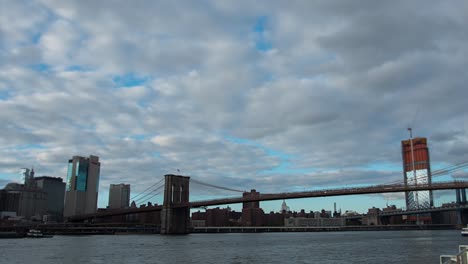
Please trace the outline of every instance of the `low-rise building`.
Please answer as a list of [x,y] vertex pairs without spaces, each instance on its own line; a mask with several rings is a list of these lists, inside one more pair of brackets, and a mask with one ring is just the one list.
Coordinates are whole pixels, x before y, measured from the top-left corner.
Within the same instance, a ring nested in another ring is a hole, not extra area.
[[[9,203],[9,208],[15,211],[17,216],[27,219],[37,220],[41,220],[45,212],[45,208],[46,204],[47,194],[40,189],[35,186],[15,183],[8,183],[2,191],[7,195]],[[12,198],[10,197],[17,197],[18,198]]]
[[300,217],[297,217],[293,218],[288,218],[284,220],[284,225],[287,227],[321,227],[340,226],[344,226],[346,223],[345,218],[340,217],[338,218],[312,218]]

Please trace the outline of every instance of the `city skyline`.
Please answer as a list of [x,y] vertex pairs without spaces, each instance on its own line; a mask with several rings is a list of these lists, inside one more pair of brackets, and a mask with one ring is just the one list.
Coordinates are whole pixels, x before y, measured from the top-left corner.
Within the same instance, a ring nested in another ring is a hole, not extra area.
[[[108,206],[100,205],[96,208],[98,195],[100,173],[100,168],[99,157],[91,155],[89,158],[75,156],[68,161],[68,174],[66,180],[66,192],[75,191],[81,192],[81,206],[75,205],[76,208],[87,207],[92,206],[91,210],[87,209],[89,213],[95,212],[97,208],[128,208],[130,201],[137,201],[136,206],[145,205],[149,203],[162,205],[162,198],[161,180],[139,193],[133,193],[131,196],[136,198],[130,199],[130,184],[118,183],[120,184],[110,184],[110,188]],[[405,209],[405,206],[400,203],[389,203],[388,199],[384,205],[375,200],[370,201],[371,207],[346,207],[337,209],[336,204],[336,200],[348,199],[350,196],[338,196],[328,197],[286,199],[296,205],[291,211],[296,212],[303,210],[314,212],[312,211],[328,210],[331,202],[333,204],[334,212],[349,211],[361,213],[365,213],[369,208],[384,208],[390,206],[396,206]],[[410,145],[409,140],[402,140],[402,151],[410,161],[412,155],[416,157],[415,168],[423,168],[430,165],[428,155],[427,142],[425,138],[413,138],[414,143],[415,153],[410,155],[409,147]],[[11,182],[14,184],[26,185],[30,182],[44,178],[56,179],[48,176],[34,177],[34,169],[21,168],[21,179],[20,183]],[[278,201],[262,201],[261,209],[265,208],[269,212],[280,212],[284,209],[278,210],[277,205]],[[294,202],[306,200],[322,200],[327,202],[321,202],[311,207],[309,203],[306,207],[301,207]],[[427,183],[427,175],[416,169],[415,172],[419,172],[416,179]],[[431,200],[430,204],[424,200],[421,207],[412,205],[411,209],[424,208],[428,208],[434,204]],[[445,203],[452,203],[456,201],[453,193],[448,200],[438,202],[434,205],[439,206]],[[220,207],[225,208],[229,207],[240,212],[241,204],[228,204]],[[405,200],[407,209],[409,203],[415,203],[413,192],[409,192],[410,196]],[[412,171],[406,173],[406,170],[411,170],[411,162],[407,160],[404,166],[406,175],[412,175]],[[460,170],[467,165],[463,164],[450,168],[445,168],[442,170]],[[401,180],[396,182],[386,184],[404,184],[406,180]],[[415,184],[414,180],[409,178],[413,176],[407,176],[411,182],[406,183],[410,185]],[[379,195],[394,195],[395,193],[383,193]],[[194,180],[191,185],[198,184],[199,180]],[[92,198],[90,203],[86,201],[88,196]],[[197,201],[197,194],[194,199],[193,195],[191,201]],[[219,206],[210,206],[207,208],[219,208]],[[200,209],[198,208],[191,208],[192,212]],[[354,195],[357,196],[364,196],[365,200],[367,195]],[[441,174],[436,171],[435,176]],[[249,192],[245,189],[244,195]],[[396,193],[398,195],[403,195],[403,193]],[[284,208],[284,200],[281,207]],[[221,189],[229,190],[220,186]],[[97,181],[97,185],[93,183]],[[93,168],[88,168],[92,165]]]
[[[423,1],[380,3],[348,3],[339,5],[330,1],[304,2],[286,5],[269,1],[225,3],[210,1],[202,3],[164,3],[142,2],[134,5],[124,1],[115,4],[45,1],[11,1],[1,4],[0,29],[0,119],[5,128],[0,131],[0,187],[19,179],[19,168],[33,167],[37,173],[66,179],[68,158],[75,155],[97,155],[102,165],[98,206],[107,206],[109,184],[124,182],[131,185],[135,195],[168,173],[181,174],[222,186],[264,192],[292,191],[329,187],[379,184],[403,180],[400,141],[408,138],[407,128],[412,126],[415,136],[427,137],[431,158],[431,169],[435,170],[468,161],[468,111],[466,107],[468,51],[466,45],[467,3],[462,1],[427,4]],[[329,210],[335,201],[343,209],[359,210],[388,203],[404,206],[404,194],[305,199],[286,201],[292,209]],[[435,201],[453,200],[455,195],[450,192],[434,192]],[[437,177],[434,181],[468,177],[467,171],[459,171],[452,175]],[[281,206],[280,201],[260,203],[265,212]],[[194,190],[193,199],[226,194],[201,192]]]

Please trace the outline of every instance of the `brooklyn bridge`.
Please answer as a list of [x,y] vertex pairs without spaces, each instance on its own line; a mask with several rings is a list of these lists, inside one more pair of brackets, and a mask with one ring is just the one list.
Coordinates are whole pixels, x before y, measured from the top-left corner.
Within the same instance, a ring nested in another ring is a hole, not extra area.
[[[259,193],[254,190],[248,192],[201,182],[187,176],[168,174],[164,176],[164,184],[157,188],[163,188],[163,205],[147,206],[137,208],[115,209],[93,214],[79,215],[72,216],[67,219],[70,222],[92,221],[96,219],[114,216],[129,215],[160,211],[161,215],[161,234],[184,234],[189,232],[190,226],[190,209],[210,206],[243,203],[243,204],[264,201],[304,198],[356,195],[386,193],[439,190],[456,190],[457,205],[462,201],[466,203],[465,189],[468,188],[468,181],[455,181],[431,183],[412,185],[401,183],[374,185],[359,187],[324,189],[307,191],[272,193]],[[189,189],[191,181],[192,182],[210,187],[243,193],[237,197],[230,197],[207,200],[193,201],[189,201],[190,194]],[[421,208],[420,212],[417,210],[407,211],[406,214],[415,214],[427,212],[427,210],[437,211],[438,210],[448,210],[441,208]],[[405,214],[404,210],[401,214]]]

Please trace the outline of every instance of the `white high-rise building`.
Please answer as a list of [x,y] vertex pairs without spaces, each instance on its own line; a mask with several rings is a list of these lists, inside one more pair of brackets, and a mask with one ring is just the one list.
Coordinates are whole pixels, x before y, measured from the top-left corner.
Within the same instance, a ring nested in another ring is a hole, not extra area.
[[286,213],[290,211],[290,207],[288,206],[287,205],[285,201],[284,199],[281,207],[281,213]]

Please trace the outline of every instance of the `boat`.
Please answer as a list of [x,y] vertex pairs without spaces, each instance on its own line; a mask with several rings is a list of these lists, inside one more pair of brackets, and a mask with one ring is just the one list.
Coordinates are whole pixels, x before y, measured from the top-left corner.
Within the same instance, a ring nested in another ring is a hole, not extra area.
[[455,255],[441,255],[440,258],[440,264],[468,264],[468,245],[460,245],[459,248],[459,252]]
[[51,235],[45,235],[39,230],[35,229],[31,229],[26,233],[26,237],[33,238],[47,238],[54,237]]
[[464,228],[462,228],[461,233],[462,236],[468,236],[468,226]]

